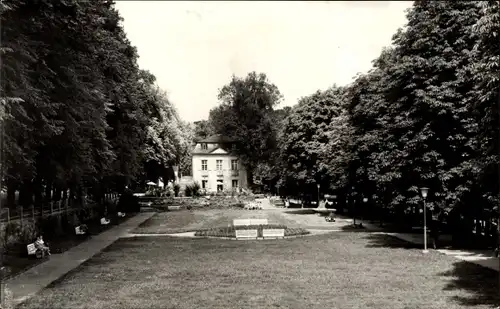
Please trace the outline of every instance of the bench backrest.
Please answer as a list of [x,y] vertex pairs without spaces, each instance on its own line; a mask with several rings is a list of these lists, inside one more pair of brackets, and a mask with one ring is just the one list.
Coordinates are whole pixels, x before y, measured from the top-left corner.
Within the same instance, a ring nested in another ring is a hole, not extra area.
[[34,243],[30,243],[32,244],[28,244],[27,247],[28,255],[32,255],[36,253],[37,250]]
[[77,235],[81,235],[85,234],[85,231],[83,230],[81,226],[77,226],[76,228],[75,226],[75,234]]

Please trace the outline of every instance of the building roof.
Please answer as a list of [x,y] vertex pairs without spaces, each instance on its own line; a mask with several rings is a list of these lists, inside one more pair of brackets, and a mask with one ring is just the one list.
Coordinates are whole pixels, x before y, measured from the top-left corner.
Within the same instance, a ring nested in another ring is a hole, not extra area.
[[198,140],[195,142],[200,143],[233,143],[237,141],[233,139],[222,135],[221,134],[217,134],[208,137],[204,139]]
[[195,155],[199,155],[216,154],[220,155],[218,152],[214,153],[216,150],[221,149],[228,153],[226,154],[229,155],[236,155],[231,147],[225,146],[220,146],[210,149],[201,149],[197,148],[193,149],[192,154]]

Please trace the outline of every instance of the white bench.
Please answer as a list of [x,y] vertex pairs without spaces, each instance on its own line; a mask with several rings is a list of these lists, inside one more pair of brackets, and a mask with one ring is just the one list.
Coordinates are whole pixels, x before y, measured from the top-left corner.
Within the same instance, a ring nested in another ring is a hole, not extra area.
[[85,235],[87,233],[83,228],[82,230],[82,226],[78,226],[76,227],[75,228],[75,234],[78,235]]
[[283,229],[263,229],[263,237],[266,238],[284,238],[285,236],[285,230]]
[[250,225],[268,225],[268,220],[266,219],[250,219]]
[[233,226],[246,226],[251,225],[251,223],[250,219],[234,219],[233,222]]
[[124,217],[127,215],[125,213],[119,212],[117,213],[118,217]]
[[101,226],[102,225],[108,225],[110,222],[110,220],[109,220],[104,217],[100,219]]
[[255,239],[258,237],[258,233],[257,229],[253,230],[237,230],[235,231],[235,235],[237,239]]
[[34,255],[38,258],[42,258],[42,252],[36,248],[36,247],[34,243],[32,243],[27,245],[27,250],[28,256]]
[[27,249],[28,255],[35,255],[37,250],[34,243],[32,243],[27,245]]

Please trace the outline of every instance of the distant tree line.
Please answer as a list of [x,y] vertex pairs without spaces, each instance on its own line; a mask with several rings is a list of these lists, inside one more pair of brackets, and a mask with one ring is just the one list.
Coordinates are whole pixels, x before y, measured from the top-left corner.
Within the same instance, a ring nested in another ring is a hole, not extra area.
[[78,199],[87,194],[98,200],[107,191],[122,191],[126,185],[133,186],[163,177],[165,181],[173,176],[171,166],[179,164],[185,154],[189,152],[190,139],[187,125],[182,122],[166,94],[155,85],[155,77],[149,72],[139,69],[137,62],[137,51],[130,43],[121,24],[121,18],[114,6],[114,1],[102,0],[88,1],[66,0],[55,1],[43,0],[6,0],[0,3],[1,24],[1,90],[0,119],[2,127],[2,185],[7,188],[8,204],[13,206],[15,194],[18,190],[21,204],[27,205],[67,197]]
[[337,195],[339,203],[345,204],[348,197],[360,203],[366,196],[372,209],[378,204],[377,212],[389,213],[396,218],[419,213],[422,203],[419,188],[429,187],[428,205],[434,214],[442,213],[465,220],[460,228],[473,229],[474,219],[490,221],[498,214],[499,163],[500,47],[500,1],[417,1],[407,12],[408,23],[393,36],[392,45],[384,49],[369,72],[360,75],[349,85],[332,87],[303,98],[290,110],[275,110],[281,96],[277,87],[267,80],[264,74],[251,73],[245,78],[233,77],[230,83],[221,89],[219,97],[222,104],[211,111],[208,123],[212,131],[239,138],[242,143],[240,153],[252,172],[252,179],[270,191],[277,192],[277,187],[284,194],[308,194],[316,197],[318,183],[322,194],[328,193]]
[[416,1],[407,14],[408,23],[393,36],[392,45],[384,50],[374,62],[374,68],[366,74],[359,75],[352,84],[344,87],[335,86],[302,99],[286,120],[281,147],[284,174],[281,180],[286,188],[309,185],[309,191],[319,183],[323,192],[337,193],[341,203],[356,191],[358,204],[364,196],[399,218],[409,214],[416,214],[422,203],[419,188],[429,187],[428,205],[432,212],[458,216],[466,220],[465,228],[472,230],[473,219],[491,221],[498,212],[499,165],[500,45],[500,1]]

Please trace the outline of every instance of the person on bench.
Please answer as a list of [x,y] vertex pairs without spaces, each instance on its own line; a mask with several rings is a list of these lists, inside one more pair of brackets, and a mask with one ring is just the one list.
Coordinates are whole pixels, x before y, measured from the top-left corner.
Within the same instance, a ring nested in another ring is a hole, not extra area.
[[46,253],[49,257],[51,255],[50,250],[50,249],[45,243],[43,240],[42,234],[41,236],[40,234],[34,244],[36,248],[42,252],[42,257],[46,255]]
[[80,225],[76,227],[75,226],[75,231],[76,235],[87,235],[88,231],[88,228],[86,224],[82,224]]
[[335,215],[333,211],[329,212],[331,213],[324,219],[328,222],[335,222]]

